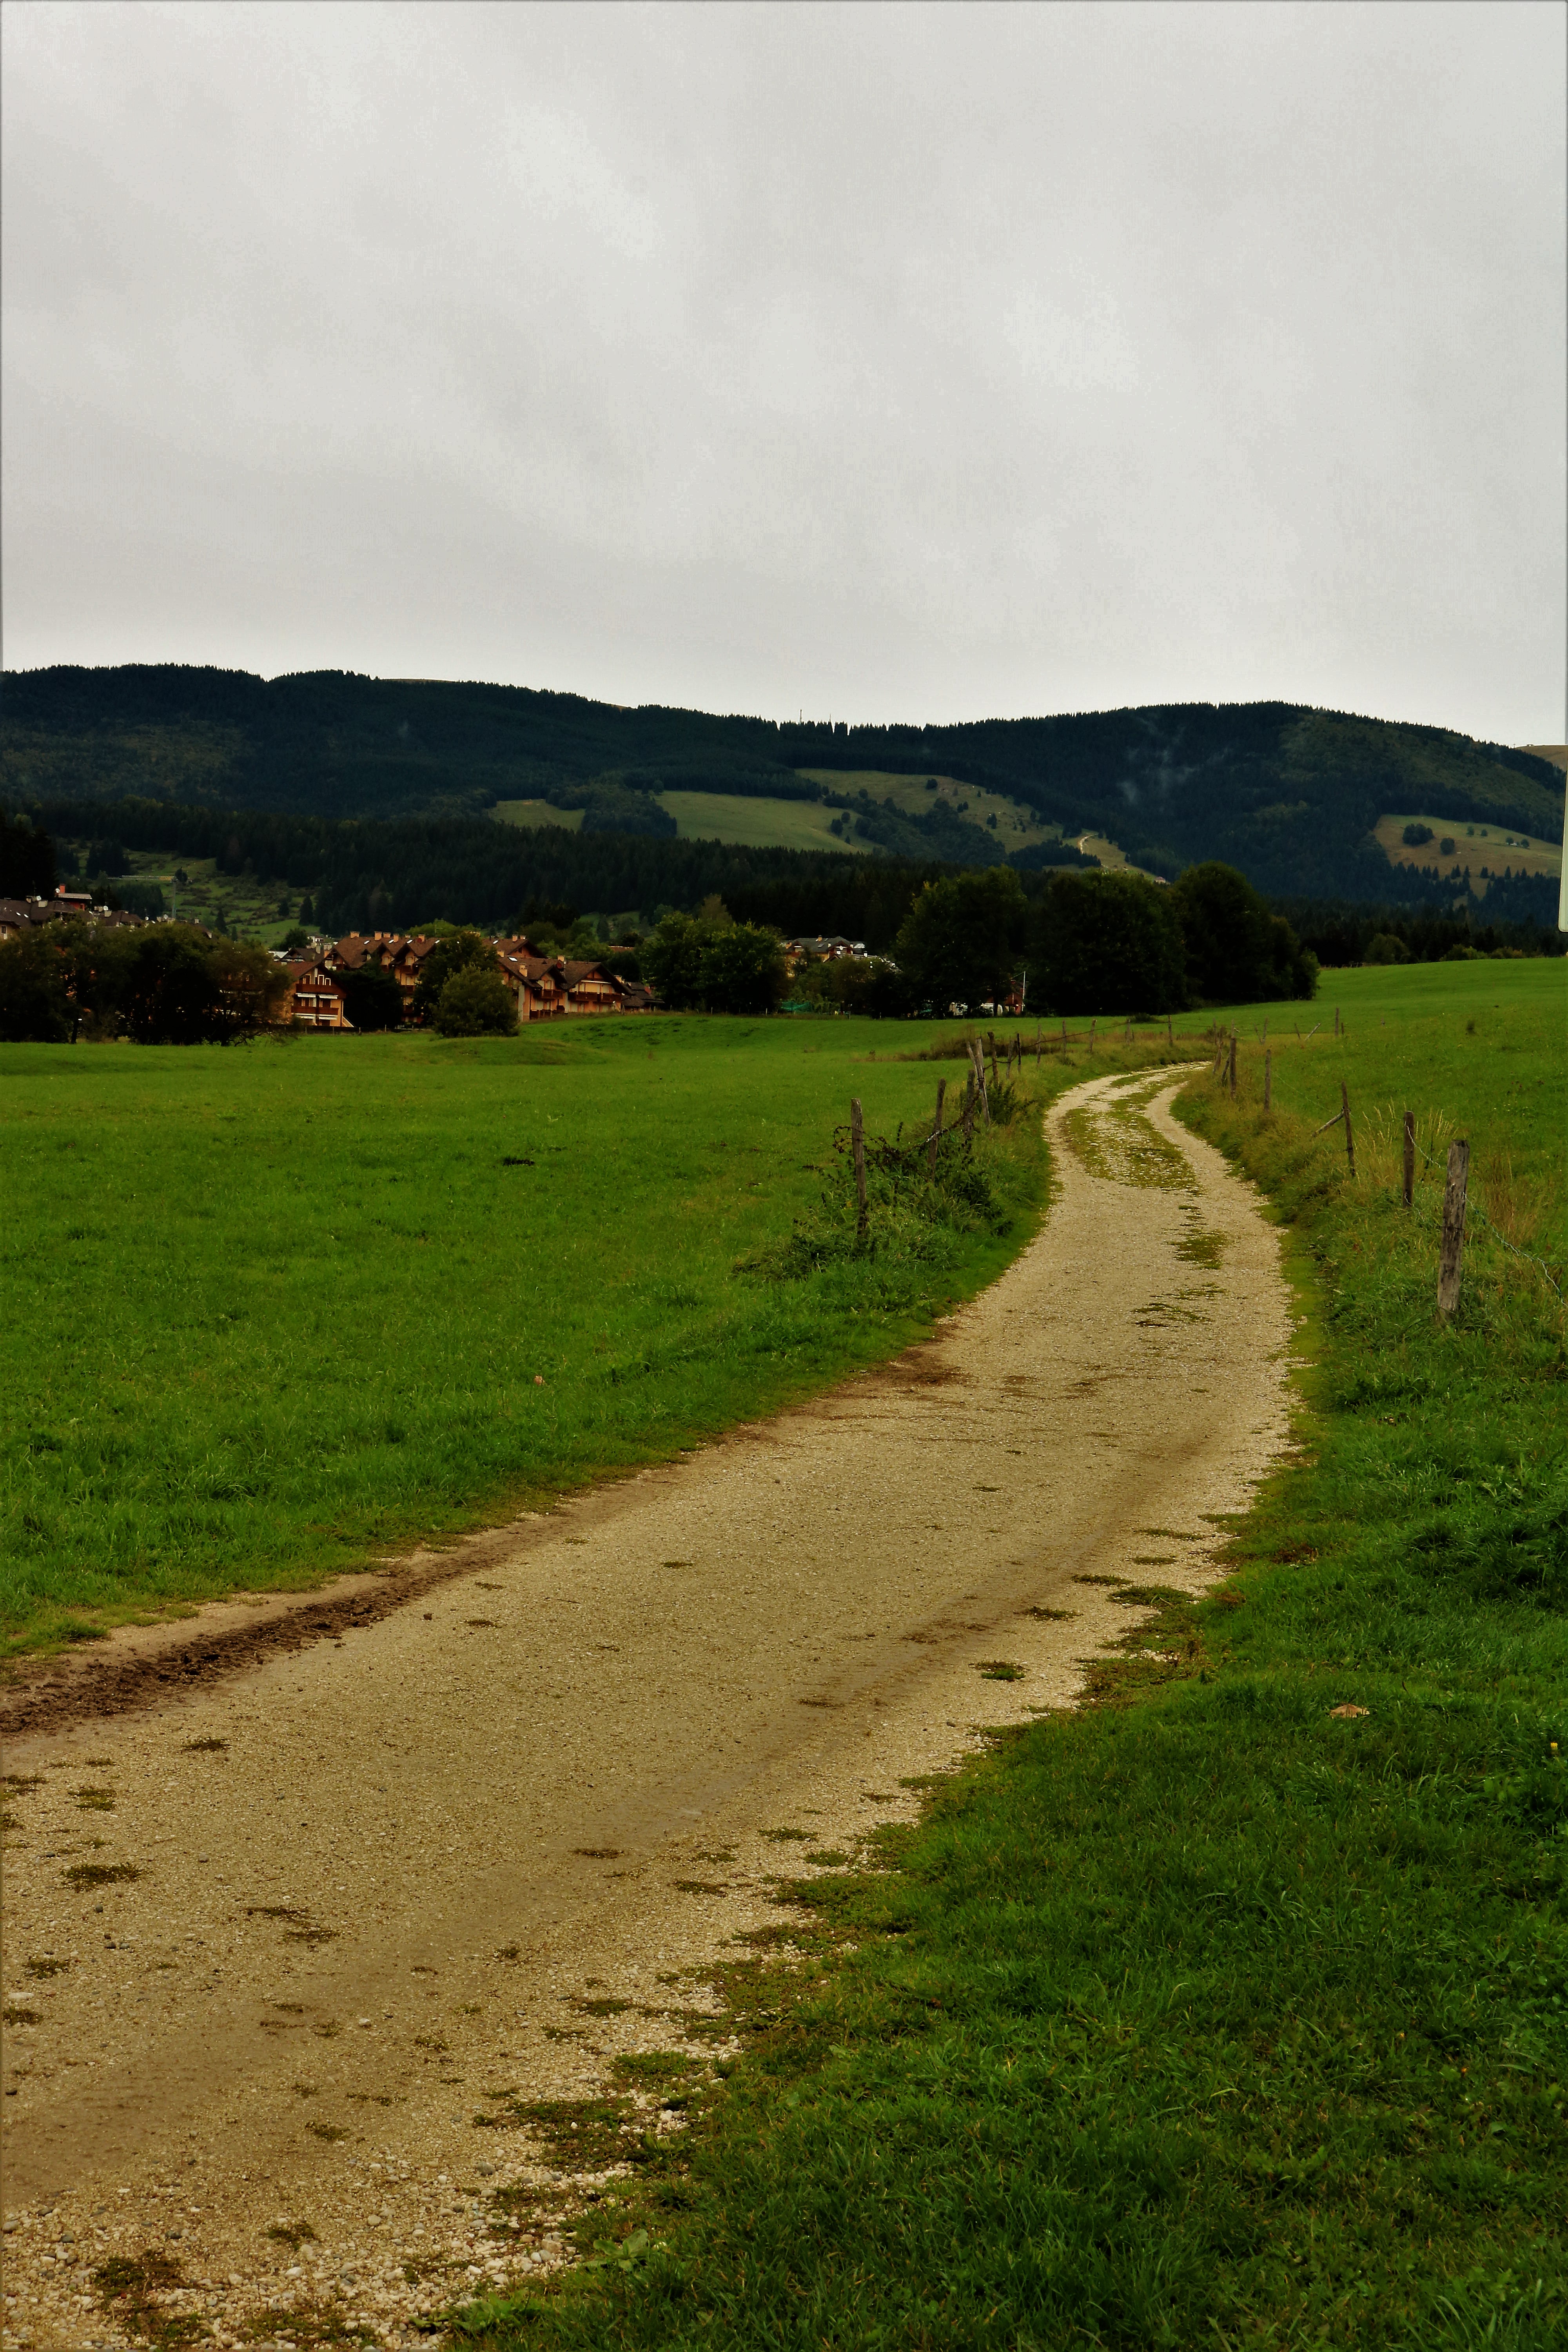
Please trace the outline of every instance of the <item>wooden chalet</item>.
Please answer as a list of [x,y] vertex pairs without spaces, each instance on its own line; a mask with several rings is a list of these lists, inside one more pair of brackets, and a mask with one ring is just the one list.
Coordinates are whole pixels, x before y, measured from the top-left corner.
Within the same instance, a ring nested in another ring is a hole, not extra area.
[[337,973],[324,960],[287,965],[290,989],[280,1009],[279,1018],[299,1027],[321,1031],[344,1031],[353,1029],[347,1018],[343,991]]

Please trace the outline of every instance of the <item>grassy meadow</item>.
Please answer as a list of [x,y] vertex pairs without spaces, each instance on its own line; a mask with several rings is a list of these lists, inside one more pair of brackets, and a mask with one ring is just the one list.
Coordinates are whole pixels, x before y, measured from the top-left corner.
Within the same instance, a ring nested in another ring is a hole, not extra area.
[[[1562,1146],[1568,1125],[1567,964],[1491,962],[1325,976],[1327,1034],[1298,1045],[1292,1008],[1251,1008],[1236,1099],[1204,1069],[1183,1090],[1183,1114],[1253,1176],[1280,1223],[1302,1312],[1300,1446],[1226,1535],[1226,1580],[1200,1605],[1174,1593],[1091,1671],[1087,1704],[996,1741],[987,1759],[935,1786],[922,1823],[877,1839],[872,1860],[799,1889],[817,1917],[805,1965],[742,1958],[726,1978],[740,2059],[628,2062],[624,2080],[688,2102],[689,2132],[645,2143],[635,2174],[577,2224],[594,2263],[546,2292],[470,2307],[458,2324],[479,2347],[1476,2347],[1550,2352],[1568,2339],[1568,1412]],[[1473,1140],[1479,1205],[1458,1313],[1444,1326],[1435,1313],[1436,1172],[1426,1170],[1411,1213],[1400,1203],[1394,1126],[1408,1104],[1435,1151],[1457,1130]],[[1329,1117],[1343,1077],[1360,1126],[1354,1178]],[[1261,1108],[1264,1018],[1271,1023],[1274,1108]]]
[[998,1271],[1028,1234],[1044,1194],[1044,1150],[1032,1126],[991,1147],[1002,1231],[942,1231],[926,1252],[814,1265],[785,1280],[736,1267],[776,1252],[842,1175],[832,1136],[858,1093],[872,1135],[930,1119],[939,1068],[907,1056],[939,1033],[921,1024],[667,1017],[535,1026],[513,1040],[448,1042],[431,1036],[289,1038],[243,1048],[0,1047],[5,1220],[0,1240],[11,1298],[0,1497],[0,1632],[9,1650],[47,1648],[122,1618],[243,1588],[294,1586],[673,1452],[894,1351]]

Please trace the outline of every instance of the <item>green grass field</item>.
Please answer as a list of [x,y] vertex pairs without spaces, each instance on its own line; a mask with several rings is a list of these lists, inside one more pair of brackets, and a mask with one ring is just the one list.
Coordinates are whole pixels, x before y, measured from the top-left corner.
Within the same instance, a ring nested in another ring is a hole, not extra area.
[[[1568,1830],[1568,1402],[1561,1158],[1568,1115],[1564,964],[1492,963],[1327,975],[1349,1035],[1297,1045],[1289,1009],[1273,1008],[1275,1104],[1261,1109],[1263,1008],[1237,1023],[1247,1041],[1235,1101],[1205,1072],[1184,1091],[1185,1114],[1256,1178],[1282,1224],[1304,1317],[1300,1447],[1229,1533],[1227,1580],[1200,1606],[1174,1596],[1091,1674],[1087,1705],[998,1742],[991,1758],[937,1786],[921,1825],[879,1841],[877,1872],[847,1871],[801,1890],[821,1924],[805,1968],[742,1960],[727,1977],[739,2061],[658,2060],[665,2094],[688,2100],[689,2133],[646,2143],[634,2176],[577,2224],[598,2265],[519,2302],[472,2305],[458,2323],[471,2343],[506,2352],[558,2347],[1092,2347],[1116,2352],[1315,2346],[1552,2352],[1568,2339],[1568,1939],[1562,1904]],[[1444,1327],[1434,1312],[1436,1177],[1403,1210],[1385,1129],[1409,1104],[1435,1145],[1458,1128],[1477,1144],[1481,1198],[1504,1232],[1473,1231],[1459,1312]],[[1353,1180],[1338,1133],[1313,1135],[1344,1077],[1363,1129]]]
[[665,791],[655,796],[677,822],[680,839],[718,840],[727,844],[869,854],[869,845],[840,839],[829,831],[834,812],[818,803],[687,791]]
[[8,1647],[45,1647],[97,1624],[239,1588],[298,1584],[679,1448],[897,1349],[947,1300],[983,1285],[1019,1246],[1041,1196],[1044,1155],[1034,1146],[1005,1174],[1016,1212],[1010,1234],[955,1234],[942,1266],[835,1266],[788,1283],[736,1272],[736,1260],[778,1244],[821,1194],[834,1127],[858,1093],[872,1133],[930,1117],[937,1071],[897,1058],[936,1033],[920,1024],[664,1018],[531,1027],[515,1040],[451,1043],[424,1035],[270,1040],[245,1049],[12,1046],[0,1049],[9,1320],[0,1532],[0,1610]]

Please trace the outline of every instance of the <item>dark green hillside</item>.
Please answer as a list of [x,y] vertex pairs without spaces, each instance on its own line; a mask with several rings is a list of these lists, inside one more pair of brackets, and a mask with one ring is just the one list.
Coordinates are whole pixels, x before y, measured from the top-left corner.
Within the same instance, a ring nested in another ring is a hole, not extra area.
[[[1535,839],[1562,837],[1562,773],[1536,756],[1435,730],[1272,704],[1173,707],[922,728],[793,725],[652,707],[635,709],[521,688],[321,673],[270,680],[214,669],[133,666],[15,672],[7,678],[0,756],[0,793],[14,803],[137,797],[337,820],[479,815],[500,800],[539,799],[587,810],[584,832],[669,836],[673,823],[650,795],[662,789],[814,799],[832,792],[799,771],[939,772],[1010,797],[1043,824],[1109,835],[1139,865],[1172,875],[1186,863],[1218,857],[1237,865],[1261,889],[1362,898],[1433,895],[1437,882],[1413,873],[1396,885],[1369,831],[1384,810],[1406,808],[1517,827]],[[978,850],[938,835],[954,821],[934,806],[928,817],[889,819],[884,853],[976,862]]]

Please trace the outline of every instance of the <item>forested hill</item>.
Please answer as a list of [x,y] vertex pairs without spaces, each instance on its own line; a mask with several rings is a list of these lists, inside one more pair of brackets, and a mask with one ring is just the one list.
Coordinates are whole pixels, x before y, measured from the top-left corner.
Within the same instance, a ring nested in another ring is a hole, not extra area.
[[1514,828],[1537,839],[1562,837],[1563,775],[1536,756],[1445,731],[1279,704],[1193,705],[921,728],[792,725],[647,706],[634,709],[529,688],[319,673],[264,680],[242,672],[171,666],[14,672],[5,680],[0,795],[12,804],[139,797],[339,820],[478,815],[498,801],[536,798],[589,809],[588,830],[636,834],[670,829],[655,791],[703,791],[799,799],[819,794],[802,769],[941,774],[1007,794],[1046,823],[1108,835],[1138,864],[1169,874],[1205,857],[1229,860],[1264,889],[1375,898],[1388,894],[1390,867],[1367,834],[1381,814],[1405,811]]

